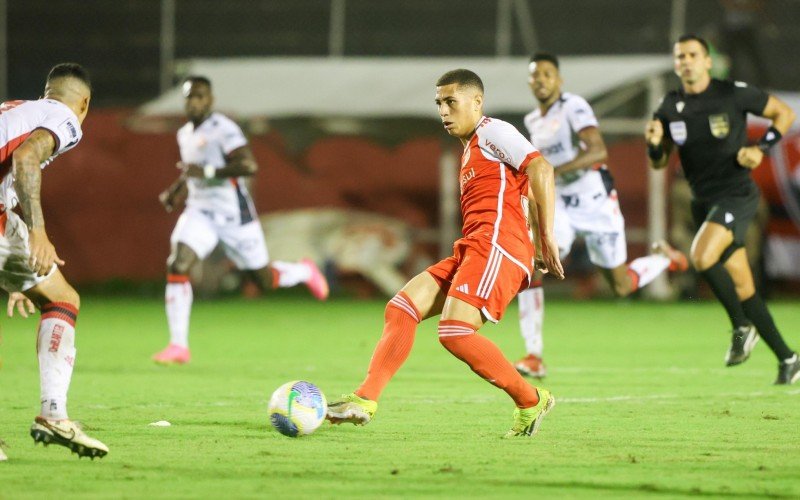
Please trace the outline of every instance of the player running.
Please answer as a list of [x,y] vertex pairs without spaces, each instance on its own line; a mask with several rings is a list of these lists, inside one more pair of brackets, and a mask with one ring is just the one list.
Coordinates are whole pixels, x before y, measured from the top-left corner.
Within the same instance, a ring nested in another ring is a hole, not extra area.
[[333,423],[350,422],[362,426],[373,419],[381,392],[409,355],[418,322],[441,314],[438,327],[439,341],[453,355],[464,362],[478,375],[506,392],[515,401],[514,422],[506,436],[532,435],[555,402],[549,390],[529,386],[493,342],[476,332],[487,321],[497,322],[514,296],[529,284],[534,248],[528,235],[527,211],[527,190],[532,189],[536,205],[543,260],[549,272],[562,279],[563,273],[553,232],[554,181],[552,167],[528,141],[509,123],[483,116],[484,90],[482,80],[473,71],[458,69],[446,73],[437,81],[435,101],[445,129],[450,135],[459,138],[464,146],[459,173],[464,236],[454,243],[454,255],[437,263],[412,279],[386,304],[384,333],[376,347],[365,380],[356,391],[330,403],[327,416]]
[[[0,286],[9,293],[8,316],[17,308],[24,317],[36,307],[41,311],[36,347],[39,365],[41,394],[41,409],[29,431],[35,442],[62,445],[82,457],[104,457],[109,451],[105,444],[89,436],[67,416],[67,396],[76,356],[75,339],[75,326],[80,304],[79,296],[59,270],[65,263],[58,255],[46,232],[40,194],[43,168],[57,157],[75,147],[82,138],[81,126],[88,112],[92,86],[87,73],[79,64],[65,63],[54,66],[48,74],[43,98],[33,101],[8,101],[0,105],[0,249]],[[21,218],[14,210],[19,206]]]
[[262,290],[291,287],[303,282],[317,299],[325,301],[329,292],[327,281],[312,260],[306,259],[296,263],[274,261],[270,265],[263,231],[244,179],[255,174],[258,167],[247,140],[238,125],[222,114],[212,111],[213,99],[211,82],[203,76],[191,76],[183,84],[186,116],[190,121],[176,132],[181,158],[176,167],[182,171],[177,181],[159,196],[168,212],[173,210],[181,200],[186,200],[186,206],[171,235],[171,252],[167,262],[168,274],[165,297],[170,339],[169,345],[153,356],[153,360],[162,364],[185,364],[191,360],[188,344],[189,324],[193,295],[188,273],[193,264],[209,255],[221,240],[227,255],[239,269],[247,272]]
[[[666,166],[673,147],[677,146],[683,170],[693,192],[692,214],[699,229],[692,244],[691,255],[692,264],[705,278],[728,314],[733,328],[731,345],[724,357],[727,367],[747,361],[760,335],[777,357],[779,365],[775,384],[790,384],[800,379],[800,357],[787,346],[755,287],[744,244],[745,234],[756,212],[760,194],[749,173],[761,164],[764,153],[778,142],[794,121],[795,113],[779,99],[743,82],[723,81],[710,78],[711,61],[706,40],[694,35],[684,35],[673,45],[674,70],[681,81],[681,88],[667,93],[646,129],[645,136],[652,168],[660,169]],[[756,145],[747,146],[746,123],[747,112],[772,120],[772,125]]]
[[[540,106],[526,116],[524,122],[534,145],[555,168],[556,190],[554,229],[561,259],[568,255],[576,236],[582,236],[585,240],[591,262],[599,268],[616,296],[625,297],[651,282],[665,270],[684,271],[689,267],[686,256],[662,241],[653,246],[656,253],[627,262],[625,227],[612,177],[605,164],[607,152],[596,118],[590,105],[580,96],[562,91],[563,82],[557,56],[547,53],[538,53],[531,57],[529,67],[529,85]],[[539,378],[546,376],[546,368],[542,360],[542,329],[544,310],[544,294],[540,275],[536,275],[531,287],[519,294],[519,316],[520,328],[528,354],[514,364],[517,370],[524,375]]]

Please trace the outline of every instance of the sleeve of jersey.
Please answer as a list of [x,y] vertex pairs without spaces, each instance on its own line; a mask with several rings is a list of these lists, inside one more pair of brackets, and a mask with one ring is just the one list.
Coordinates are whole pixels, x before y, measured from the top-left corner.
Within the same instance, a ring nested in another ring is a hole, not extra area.
[[74,116],[67,113],[55,112],[51,112],[37,128],[41,128],[47,130],[52,134],[56,141],[56,145],[53,154],[58,154],[76,145],[80,138],[80,125]]
[[486,154],[494,157],[518,170],[523,171],[531,159],[540,156],[540,152],[512,125],[502,122],[492,121],[479,129],[478,138],[480,147]]
[[757,87],[751,86],[744,82],[735,81],[734,84],[734,94],[738,105],[743,111],[757,115],[761,115],[766,107],[770,95]]
[[236,149],[246,145],[248,142],[239,126],[231,121],[226,123],[220,130],[221,134],[220,139],[223,152],[227,155]]
[[598,122],[591,107],[586,100],[581,97],[573,96],[568,100],[567,115],[571,127],[575,132],[579,132],[585,128],[598,126]]

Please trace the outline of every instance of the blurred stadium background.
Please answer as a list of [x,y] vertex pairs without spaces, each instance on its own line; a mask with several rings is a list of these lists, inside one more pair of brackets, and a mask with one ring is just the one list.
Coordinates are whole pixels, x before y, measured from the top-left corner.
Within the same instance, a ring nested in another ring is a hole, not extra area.
[[[248,133],[261,169],[252,183],[273,259],[309,255],[324,265],[339,290],[358,295],[393,293],[407,278],[447,252],[459,229],[456,178],[458,144],[441,131],[432,102],[434,78],[454,66],[475,69],[487,82],[487,114],[507,119],[524,131],[522,116],[536,105],[526,83],[528,55],[540,49],[561,55],[566,89],[586,96],[599,116],[627,223],[631,256],[645,253],[649,239],[665,236],[687,251],[690,240],[687,188],[676,164],[664,175],[647,172],[642,132],[644,121],[665,91],[678,85],[671,71],[671,41],[682,32],[696,32],[713,42],[718,75],[744,79],[777,93],[800,112],[800,65],[795,63],[800,39],[800,0],[558,0],[408,0],[401,2],[366,0],[155,0],[83,1],[0,0],[0,97],[29,100],[38,97],[48,68],[67,59],[85,64],[93,76],[95,91],[82,145],[47,169],[43,194],[49,232],[66,264],[65,274],[79,286],[123,283],[123,288],[162,290],[169,235],[178,214],[165,214],[156,197],[174,178],[178,153],[174,132],[183,121],[178,82],[189,73],[207,74],[214,82],[217,108],[237,119]],[[759,277],[768,290],[785,295],[800,295],[800,137],[797,126],[754,174],[766,201],[750,242]],[[556,290],[579,298],[607,294],[580,251],[574,251],[568,266],[569,279]],[[242,283],[220,256],[194,271],[200,290],[207,294],[240,291]],[[695,297],[706,293],[691,276],[652,287],[654,297]],[[764,123],[752,122],[752,135],[758,136]]]

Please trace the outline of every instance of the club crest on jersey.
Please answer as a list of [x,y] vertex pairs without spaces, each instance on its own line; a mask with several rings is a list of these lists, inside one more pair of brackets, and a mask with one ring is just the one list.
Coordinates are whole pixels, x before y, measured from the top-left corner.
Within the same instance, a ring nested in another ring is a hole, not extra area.
[[730,125],[727,113],[712,115],[709,116],[709,124],[712,135],[717,138],[720,139],[727,137],[730,131]]
[[676,103],[676,109],[678,113],[682,113],[682,112],[685,107],[685,102],[681,101],[680,101]]
[[679,145],[683,145],[686,141],[688,135],[686,123],[683,121],[677,121],[675,122],[670,122],[669,125],[670,133],[674,142]]

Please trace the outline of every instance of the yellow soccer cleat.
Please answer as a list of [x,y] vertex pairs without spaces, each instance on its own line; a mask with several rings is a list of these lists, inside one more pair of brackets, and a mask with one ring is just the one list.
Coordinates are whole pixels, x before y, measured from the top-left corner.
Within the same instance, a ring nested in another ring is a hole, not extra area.
[[96,457],[102,458],[108,453],[109,449],[104,443],[87,435],[75,422],[68,420],[49,420],[37,415],[29,432],[35,443],[41,442],[46,446],[50,444],[56,444],[67,448],[80,457],[89,457],[93,460]]
[[326,418],[332,423],[339,424],[348,422],[357,425],[365,425],[369,423],[377,410],[377,402],[367,399],[362,398],[353,393],[342,395],[339,399],[329,402]]
[[522,409],[518,408],[514,409],[514,423],[512,427],[505,436],[506,438],[518,436],[531,436],[536,433],[541,422],[545,416],[555,405],[555,400],[551,393],[544,389],[538,389],[539,397],[539,401],[534,407]]

